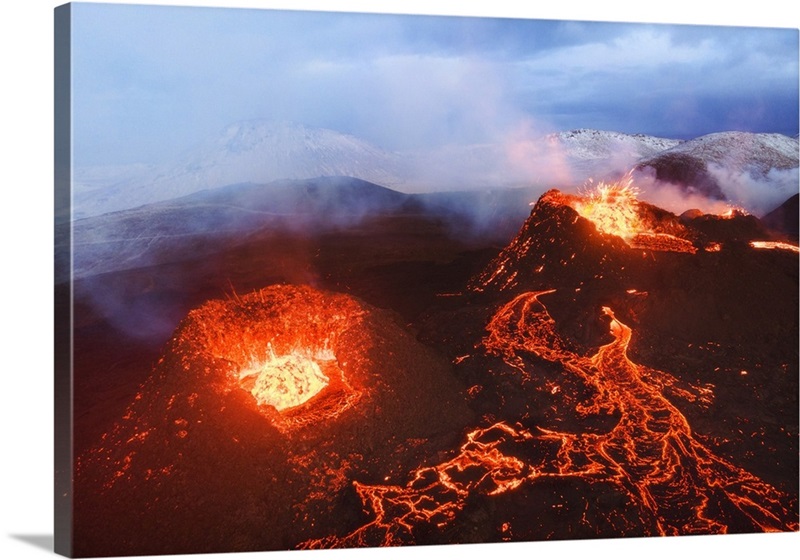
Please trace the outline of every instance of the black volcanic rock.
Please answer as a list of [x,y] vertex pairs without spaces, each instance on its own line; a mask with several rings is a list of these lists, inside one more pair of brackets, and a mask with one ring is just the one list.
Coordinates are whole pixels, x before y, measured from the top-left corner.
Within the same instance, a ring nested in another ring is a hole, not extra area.
[[[132,209],[79,220],[72,224],[75,246],[73,275],[77,278],[143,266],[154,262],[184,259],[189,255],[205,254],[222,240],[244,238],[255,231],[267,228],[294,234],[315,234],[353,226],[370,217],[407,212],[421,212],[410,196],[363,180],[347,177],[321,177],[315,179],[278,181],[267,184],[240,184],[199,192],[166,202],[155,203]],[[57,229],[58,242],[66,246],[70,242],[69,229],[66,225]]]
[[713,214],[706,214],[696,215],[692,217],[686,216],[682,220],[685,225],[693,231],[703,245],[712,242],[726,244],[744,244],[758,240],[773,240],[776,236],[755,216],[735,211],[729,216],[721,216]]
[[[440,240],[418,221],[386,216],[399,230],[354,228],[325,258],[348,271],[335,271],[337,293],[299,285],[277,285],[222,300],[203,298],[167,342],[152,374],[104,436],[78,458],[75,498],[78,553],[91,555],[281,549],[310,546],[366,546],[508,540],[797,530],[798,258],[789,247],[759,250],[749,244],[767,232],[755,216],[676,215],[641,201],[633,206],[647,234],[622,237],[605,233],[575,210],[584,199],[553,190],[543,194],[513,241],[482,269],[489,256],[452,269],[462,284],[450,278],[432,293],[429,272],[439,266],[435,251],[411,267],[419,244]],[[278,412],[254,400],[248,371],[273,353],[313,358],[333,383],[298,408]],[[264,245],[254,245],[243,257],[215,263],[234,286],[243,281],[242,265],[264,272]],[[113,378],[119,371],[115,360],[96,377]],[[196,273],[176,283],[176,289],[191,290]],[[357,298],[361,291],[404,297]],[[152,271],[160,279],[168,266]]]
[[[622,237],[602,232],[593,222],[581,216],[572,206],[581,198],[555,190],[551,190],[540,197],[528,218],[513,241],[495,258],[483,272],[471,281],[470,288],[477,292],[502,292],[551,286],[554,282],[575,289],[588,283],[618,281],[628,274],[626,270],[642,259],[642,251],[633,249]],[[688,233],[673,214],[646,203],[637,203],[637,211],[641,220],[649,225],[653,231],[672,235]]]
[[[776,505],[772,519],[780,519],[778,530],[797,530],[798,260],[796,250],[786,245],[750,245],[770,234],[757,218],[740,213],[727,217],[690,212],[681,218],[640,201],[635,208],[649,235],[620,237],[603,233],[574,209],[585,209],[579,198],[551,190],[541,197],[517,236],[470,284],[473,292],[459,305],[426,319],[425,339],[449,342],[458,328],[473,335],[472,343],[454,347],[457,374],[470,386],[471,405],[480,415],[514,421],[532,430],[531,440],[557,441],[563,446],[552,452],[570,468],[595,452],[589,441],[603,439],[601,463],[624,464],[625,473],[658,473],[651,496],[658,504],[659,513],[681,533],[696,531],[702,519],[712,519],[728,532],[758,532],[767,526],[749,515],[750,504],[765,511]],[[578,526],[578,512],[599,517],[590,522],[593,536],[601,535],[609,513],[624,510],[631,516],[610,531],[616,535],[651,534],[645,510],[612,487],[591,488],[592,505],[573,504],[559,491],[562,524]],[[609,452],[621,430],[628,450],[645,449],[653,440],[656,463],[649,464],[649,454]],[[515,535],[524,526],[530,538],[538,538],[537,525],[514,520]],[[680,513],[693,491],[700,507]],[[625,338],[624,350],[606,363],[604,359]],[[547,503],[546,491],[537,485],[536,503]],[[675,432],[660,424],[670,415]],[[603,400],[612,393],[621,396],[617,402]],[[718,476],[733,464],[732,475]],[[564,444],[574,436],[576,446]],[[537,467],[547,463],[537,456]],[[673,452],[662,454],[679,441]],[[563,463],[555,471],[563,475]]]
[[[629,240],[599,231],[593,222],[580,216],[572,207],[577,197],[552,190],[541,197],[515,239],[479,274],[470,280],[469,289],[483,302],[501,302],[518,293],[542,290],[557,290],[548,298],[560,302],[552,309],[565,320],[560,327],[579,343],[589,345],[601,343],[593,317],[603,305],[612,305],[625,320],[665,339],[686,337],[722,341],[735,346],[746,340],[761,341],[749,350],[750,356],[767,356],[774,348],[759,345],[771,336],[790,346],[796,346],[795,338],[782,336],[784,327],[797,328],[796,300],[797,257],[792,250],[762,250],[751,247],[750,242],[775,240],[769,230],[754,216],[738,213],[730,217],[690,214],[681,218],[641,201],[638,212],[658,235],[644,240],[645,246],[639,245],[638,235]],[[661,233],[669,243],[659,246]],[[768,294],[781,294],[779,299]]]
[[351,177],[331,176],[310,179],[277,181],[267,184],[244,184],[218,188],[199,192],[162,204],[168,206],[187,206],[204,204],[233,206],[267,214],[296,216],[313,215],[314,219],[323,223],[327,220],[335,221],[344,217],[393,211],[408,201],[408,195],[367,181]]
[[725,200],[726,198],[718,182],[708,171],[706,163],[701,159],[691,154],[681,153],[664,153],[638,164],[639,169],[650,167],[654,170],[656,180],[683,186],[687,192],[701,194],[719,200]]
[[798,216],[800,209],[798,202],[800,198],[800,194],[795,194],[779,206],[762,217],[761,221],[766,226],[774,230],[785,234],[794,240],[798,239],[800,227],[798,223]]

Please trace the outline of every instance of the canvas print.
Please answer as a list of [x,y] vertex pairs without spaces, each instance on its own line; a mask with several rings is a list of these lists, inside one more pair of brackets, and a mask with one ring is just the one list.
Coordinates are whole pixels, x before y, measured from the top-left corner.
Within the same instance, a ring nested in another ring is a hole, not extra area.
[[56,9],[56,551],[79,557],[399,546],[798,531],[798,29],[72,3]]

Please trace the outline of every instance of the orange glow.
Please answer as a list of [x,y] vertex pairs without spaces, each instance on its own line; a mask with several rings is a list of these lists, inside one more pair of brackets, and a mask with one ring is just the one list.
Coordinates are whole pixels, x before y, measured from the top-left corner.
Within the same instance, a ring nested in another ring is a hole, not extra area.
[[[798,525],[791,515],[779,505],[781,494],[773,487],[714,453],[695,437],[685,416],[662,393],[667,386],[689,401],[709,402],[713,395],[709,386],[676,389],[678,381],[668,373],[649,369],[634,363],[626,356],[632,330],[616,318],[611,308],[602,307],[603,314],[610,318],[609,330],[615,341],[599,348],[596,354],[586,357],[573,353],[557,334],[553,320],[539,299],[552,291],[523,293],[497,311],[487,327],[489,333],[484,342],[487,350],[499,355],[513,368],[521,368],[520,353],[531,352],[549,361],[560,363],[568,372],[581,378],[596,389],[596,396],[588,403],[575,403],[578,413],[589,414],[615,411],[620,420],[608,433],[578,434],[543,429],[542,438],[560,442],[562,450],[545,462],[542,470],[563,476],[585,476],[590,473],[617,483],[641,509],[643,522],[649,519],[656,525],[656,534],[727,533],[727,526],[712,515],[710,501],[722,495],[726,501],[750,519],[755,529],[763,531],[797,530]],[[683,496],[675,503],[668,496]]]
[[671,234],[655,231],[641,218],[638,199],[639,191],[633,184],[631,176],[627,175],[624,179],[616,183],[600,183],[592,190],[579,197],[567,198],[567,203],[584,218],[590,220],[600,232],[620,237],[632,248],[656,251],[682,252],[695,254],[697,250],[690,241]]
[[500,447],[522,443],[534,437],[528,431],[501,422],[485,428],[479,428],[467,433],[466,441],[452,459],[431,467],[422,467],[411,473],[409,482],[404,485],[371,485],[355,482],[354,486],[361,500],[376,515],[373,520],[345,537],[330,536],[303,543],[300,548],[312,549],[338,547],[379,546],[394,546],[413,542],[413,531],[418,525],[429,524],[441,528],[451,522],[464,507],[470,494],[477,492],[492,496],[514,490],[527,480],[536,476],[536,472],[521,459],[501,452]]
[[[325,303],[311,290],[305,297],[301,296],[306,289],[292,288],[285,293],[278,289],[258,291],[226,302],[227,309],[215,309],[220,303],[211,302],[208,308],[210,312],[204,323],[202,340],[196,340],[205,353],[222,358],[231,364],[232,369],[225,374],[227,391],[243,390],[253,397],[260,411],[277,427],[284,432],[320,421],[335,418],[358,402],[365,392],[355,387],[350,377],[340,363],[337,354],[341,332],[358,324],[363,312],[353,300],[335,297]],[[268,311],[273,308],[282,309],[282,316],[278,319]]]
[[[683,398],[707,405],[713,396],[710,386],[678,388],[678,380],[666,372],[654,371],[631,361],[626,354],[633,332],[606,306],[601,313],[609,319],[609,333],[614,339],[589,357],[574,353],[556,331],[555,322],[539,298],[556,290],[523,293],[498,309],[487,325],[482,347],[530,380],[524,355],[532,354],[561,366],[567,376],[576,376],[596,390],[588,402],[572,402],[578,415],[613,415],[618,421],[607,431],[587,433],[539,427],[533,431],[501,421],[469,432],[464,443],[451,459],[411,471],[404,485],[353,484],[372,520],[347,535],[326,537],[305,542],[300,548],[387,546],[414,543],[418,527],[444,528],[460,514],[471,495],[497,496],[548,478],[575,478],[590,484],[611,485],[624,496],[635,519],[617,511],[605,512],[607,522],[623,530],[651,535],[726,533],[728,520],[717,512],[720,505],[749,521],[755,531],[798,531],[796,515],[782,506],[783,496],[778,490],[718,455],[696,438],[684,414],[663,394],[666,387]],[[510,529],[508,523],[496,528],[502,536]]]
[[[277,357],[269,344],[269,358],[265,361],[239,373],[239,377],[243,387],[248,388],[259,404],[273,406],[279,411],[303,404],[324,389],[329,383],[329,378],[323,374],[319,364],[313,359],[298,351]],[[332,354],[328,359],[333,359]]]
[[[205,415],[226,410],[229,396],[234,395],[260,414],[280,432],[288,436],[315,423],[334,421],[368,395],[363,373],[357,367],[370,343],[369,333],[360,327],[365,311],[360,303],[346,296],[319,292],[310,288],[279,285],[226,300],[212,300],[190,312],[170,342],[166,357],[162,357],[149,380],[143,385],[121,419],[102,438],[101,443],[76,459],[76,470],[83,476],[100,476],[103,488],[110,488],[123,481],[132,484],[171,476],[178,468],[175,463],[154,462],[148,447],[166,441],[185,443],[193,441]],[[357,344],[341,341],[343,332],[349,332]]]
[[743,208],[738,206],[730,205],[726,210],[719,214],[719,217],[727,219],[731,219],[738,216],[746,216],[750,214]]
[[575,201],[572,206],[581,216],[593,222],[599,230],[605,233],[619,236],[626,240],[632,239],[636,234],[648,230],[641,222],[638,211],[638,190],[632,183],[632,178],[629,177],[618,183],[600,183],[591,191]]
[[752,241],[750,244],[751,247],[758,249],[786,250],[795,252],[800,254],[800,248],[799,246],[784,242],[764,241]]

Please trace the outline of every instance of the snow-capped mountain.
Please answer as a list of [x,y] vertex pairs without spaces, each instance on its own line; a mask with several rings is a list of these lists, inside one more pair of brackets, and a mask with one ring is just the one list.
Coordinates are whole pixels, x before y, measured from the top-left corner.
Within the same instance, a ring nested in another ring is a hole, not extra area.
[[255,120],[233,124],[173,165],[159,166],[128,166],[124,168],[89,168],[76,170],[75,217],[81,218],[177,198],[200,191],[238,183],[266,183],[280,179],[305,179],[324,176],[349,176],[391,187],[397,186],[402,182],[398,155],[380,149],[352,136],[326,129],[308,127],[292,123]]
[[773,204],[785,199],[798,190],[798,139],[778,134],[737,132],[731,131],[705,135],[685,142],[638,161],[637,170],[652,174],[657,182],[677,185],[686,192],[744,204],[753,204],[752,194],[767,195],[770,200],[761,209],[767,209]]
[[641,134],[630,134],[590,129],[578,129],[548,135],[547,140],[550,145],[559,146],[567,156],[574,160],[600,160],[622,158],[638,160],[677,146],[683,142],[679,140],[657,137]]
[[533,138],[513,139],[479,145],[451,145],[425,151],[391,152],[375,147],[364,140],[328,129],[316,128],[294,123],[253,120],[232,124],[171,165],[133,165],[80,168],[75,170],[74,218],[93,216],[173,199],[204,190],[240,183],[262,184],[285,179],[307,179],[326,176],[348,176],[408,192],[419,192],[516,187],[581,184],[591,177],[619,175],[630,169],[637,160],[678,144],[677,140],[584,129]]
[[629,134],[617,132],[591,129],[577,129],[548,135],[544,140],[544,147],[551,160],[560,162],[569,172],[569,180],[574,184],[582,184],[591,178],[601,180],[609,179],[614,180],[625,174],[640,160],[681,144],[680,140],[664,138],[640,134]]
[[669,190],[676,186],[680,192],[734,202],[753,212],[765,212],[798,191],[798,140],[781,135],[728,132],[712,134],[688,141],[582,128],[538,137],[510,137],[486,144],[444,146],[430,150],[398,153],[382,150],[355,136],[293,123],[256,120],[233,124],[173,164],[160,166],[147,165],[75,169],[74,220],[174,199],[205,190],[243,183],[264,184],[280,180],[297,180],[336,176],[352,177],[408,193],[418,192],[502,189],[511,187],[538,188],[540,193],[552,187],[573,191],[591,180],[617,180],[634,167],[643,181],[649,181],[655,189]]

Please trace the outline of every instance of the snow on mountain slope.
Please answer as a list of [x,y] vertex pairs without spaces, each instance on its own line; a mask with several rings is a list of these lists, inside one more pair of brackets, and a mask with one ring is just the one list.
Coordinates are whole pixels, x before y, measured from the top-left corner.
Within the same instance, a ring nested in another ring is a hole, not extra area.
[[545,140],[548,150],[562,157],[565,166],[569,169],[572,182],[579,185],[590,179],[616,179],[628,171],[640,160],[681,144],[680,140],[670,139],[638,134],[628,134],[611,131],[605,131],[590,129],[578,129],[548,135]]
[[217,249],[221,239],[230,238],[232,243],[257,230],[270,230],[308,235],[322,231],[331,231],[359,224],[366,217],[399,212],[412,202],[409,196],[362,180],[346,177],[327,177],[301,180],[283,180],[261,185],[247,183],[225,186],[139,207],[76,220],[70,230],[65,223],[56,229],[58,250],[65,251],[71,241],[73,249],[73,278],[81,278],[106,272],[145,266],[154,262],[168,262],[182,259],[190,252],[196,257],[203,251]]
[[645,175],[649,174],[662,189],[672,184],[688,195],[699,195],[729,201],[743,206],[752,212],[766,211],[798,191],[798,139],[779,134],[738,132],[732,131],[709,134],[677,145],[638,162],[637,170]]
[[623,157],[637,160],[674,147],[679,145],[683,141],[638,134],[628,134],[610,131],[604,131],[589,129],[579,129],[552,134],[547,137],[549,143],[560,146],[568,157],[577,160],[593,160]]
[[[382,150],[363,140],[334,131],[291,123],[256,120],[233,124],[175,163],[158,167],[150,165],[76,169],[73,219],[78,219],[179,198],[196,192],[241,183],[263,184],[279,180],[308,179],[330,176],[348,176],[405,192],[484,190],[511,187],[574,190],[592,180],[617,180],[635,167],[638,179],[657,195],[672,191],[737,203],[752,212],[767,211],[797,191],[798,139],[776,134],[729,132],[712,134],[688,141],[583,128],[539,137],[510,137],[494,143],[470,145],[450,145],[424,151],[398,153]],[[658,202],[673,210],[662,197]]]
[[405,153],[410,173],[406,186],[408,190],[422,191],[439,190],[439,191],[539,187],[540,193],[555,185],[564,188],[573,188],[584,184],[590,179],[617,179],[631,169],[638,160],[678,144],[679,140],[661,138],[639,134],[633,135],[616,132],[587,129],[579,129],[542,136],[520,135],[512,134],[494,143],[467,145],[444,146],[422,153]]
[[680,154],[690,155],[701,160],[707,164],[715,164],[741,171],[752,169],[764,173],[771,169],[786,169],[798,166],[798,139],[775,133],[756,133],[729,131],[705,135],[679,144],[639,164],[647,165],[669,155]]
[[76,170],[75,217],[80,218],[176,198],[207,189],[244,182],[265,183],[280,179],[304,179],[325,176],[350,176],[387,186],[396,186],[400,181],[400,163],[397,155],[382,150],[354,137],[325,129],[305,127],[297,124],[256,120],[233,124],[226,128],[221,135],[206,142],[175,165],[121,169],[116,173],[107,169],[104,175],[110,179],[104,187],[98,187],[103,175],[93,168]]

